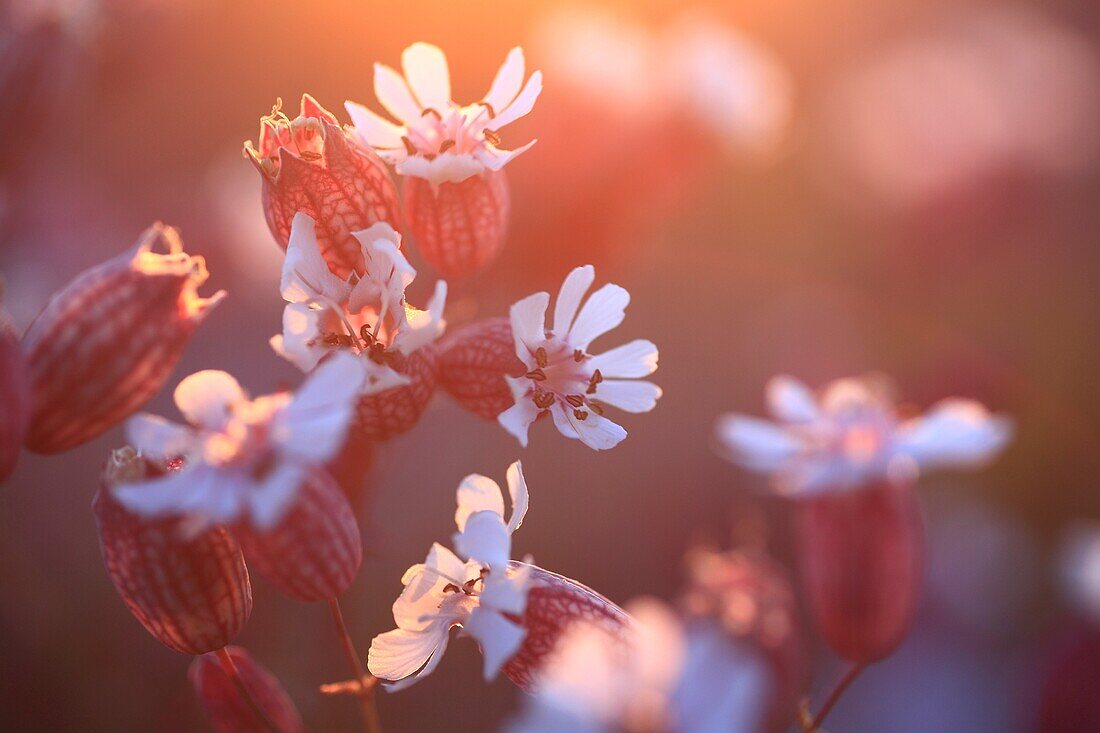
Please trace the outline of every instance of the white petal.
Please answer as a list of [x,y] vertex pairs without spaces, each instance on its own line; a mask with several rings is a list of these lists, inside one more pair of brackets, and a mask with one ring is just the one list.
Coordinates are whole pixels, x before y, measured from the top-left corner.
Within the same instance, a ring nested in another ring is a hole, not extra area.
[[394,339],[393,346],[406,355],[437,339],[444,333],[447,323],[444,317],[448,287],[445,281],[439,280],[436,284],[432,298],[428,302],[427,309],[422,311],[411,307],[405,307],[405,322]]
[[482,101],[490,105],[495,114],[500,113],[513,101],[520,91],[525,71],[525,61],[523,52],[520,47],[514,47],[508,54],[505,61],[498,71],[489,90]]
[[444,589],[448,583],[461,586],[467,579],[465,565],[453,552],[438,543],[434,543],[424,563],[409,568],[401,579],[405,587],[391,608],[397,627],[408,630],[423,630],[433,621],[425,617],[438,613],[441,603],[446,596]]
[[448,64],[443,51],[434,45],[418,41],[406,48],[402,55],[402,65],[405,76],[411,89],[423,108],[433,108],[438,112],[445,112],[451,101],[451,91]]
[[569,332],[582,300],[594,281],[595,274],[593,265],[586,265],[573,269],[564,280],[555,303],[553,329],[556,334],[563,335]]
[[992,414],[982,405],[972,400],[950,399],[939,403],[923,416],[908,421],[899,427],[896,442],[897,450],[915,461],[921,467],[957,466],[962,467],[981,465],[993,459],[1012,440],[1013,426],[1008,418]]
[[346,351],[332,355],[308,376],[287,406],[279,412],[272,424],[272,438],[283,452],[306,462],[323,463],[332,457],[342,447],[346,431],[364,382],[365,373],[360,359]]
[[189,453],[196,445],[196,434],[190,427],[170,422],[158,416],[143,413],[130,418],[126,425],[127,441],[140,452],[163,458],[172,458]]
[[642,413],[651,411],[662,394],[661,388],[654,384],[646,381],[609,379],[599,384],[594,397],[599,401],[630,413]]
[[766,387],[766,400],[769,410],[774,417],[782,421],[792,423],[808,423],[819,419],[820,412],[814,392],[800,381],[790,376],[780,375],[770,379]]
[[446,623],[438,621],[422,631],[409,631],[402,629],[397,629],[378,635],[372,640],[368,655],[367,666],[372,675],[387,680],[401,680],[419,671],[412,681],[416,681],[430,674],[438,664],[447,647],[450,629]]
[[[536,420],[540,411],[529,399],[523,398],[518,400],[515,404],[499,414],[497,419],[499,424],[509,433],[515,437],[523,447],[527,447],[529,426]],[[514,380],[510,377],[506,377],[511,385],[522,380]]]
[[586,350],[590,342],[621,324],[625,316],[625,309],[630,300],[629,292],[617,285],[607,284],[593,293],[581,309],[569,333],[569,342],[576,348]]
[[324,299],[341,305],[347,298],[350,286],[331,272],[322,255],[316,236],[314,219],[299,211],[293,218],[289,241],[282,269],[280,289],[283,298],[289,302],[307,302],[317,299]]
[[531,567],[527,565],[522,565],[516,570],[490,571],[484,580],[483,589],[479,599],[481,605],[503,613],[509,613],[521,617],[526,609],[527,593],[530,585]]
[[495,569],[501,570],[507,566],[511,549],[510,536],[501,516],[493,510],[483,510],[472,513],[464,522],[462,530],[454,535],[454,548],[459,555]]
[[408,157],[396,165],[398,174],[422,178],[437,186],[447,182],[458,183],[483,172],[486,166],[484,162],[473,155],[468,153],[458,154],[447,152],[431,159],[418,155]]
[[479,642],[484,658],[484,676],[487,681],[494,679],[504,664],[519,650],[525,636],[525,629],[494,612],[478,607],[473,610],[464,626],[464,631]]
[[378,394],[397,387],[405,386],[412,383],[411,378],[406,375],[398,373],[390,366],[378,364],[368,358],[359,358],[359,362],[364,372],[365,380],[359,396]]
[[529,296],[513,304],[510,309],[510,318],[517,355],[526,365],[531,366],[535,349],[545,341],[545,315],[549,302],[549,295],[545,292],[540,292]]
[[528,150],[536,143],[538,139],[534,139],[518,148],[510,150],[505,150],[489,145],[485,145],[475,149],[471,154],[486,168],[493,171],[499,171],[510,161]]
[[521,461],[516,461],[507,468],[506,479],[512,504],[511,515],[508,522],[508,530],[510,534],[515,532],[521,525],[529,507],[529,497],[528,490],[522,470]]
[[213,370],[203,370],[190,375],[181,381],[174,391],[174,400],[179,410],[191,424],[211,430],[220,430],[229,417],[232,406],[248,399],[246,395],[235,378],[223,371]]
[[320,324],[322,312],[303,303],[288,303],[284,309],[283,318],[283,334],[272,337],[269,342],[277,354],[286,359],[305,372],[311,371],[329,350],[321,341],[322,334]]
[[362,143],[369,147],[387,149],[404,150],[402,138],[404,134],[404,128],[384,119],[364,106],[347,100],[345,107],[352,121],[355,133]]
[[569,438],[575,438],[594,450],[603,450],[612,448],[622,441],[627,435],[625,429],[608,419],[592,412],[582,421],[575,418],[571,409],[551,409],[550,411],[556,426],[561,434]]
[[183,470],[168,473],[164,477],[137,483],[120,485],[114,489],[114,494],[119,501],[132,512],[151,518],[192,515],[214,522],[230,522],[238,517],[242,508],[241,502],[251,487],[243,482],[240,475],[200,464]]
[[787,430],[770,422],[742,415],[725,415],[719,419],[716,432],[718,440],[730,459],[750,469],[761,472],[769,472],[777,470],[798,453],[803,444]]
[[503,110],[496,110],[496,116],[489,121],[485,128],[495,131],[516,120],[528,114],[532,109],[542,89],[542,78],[541,71],[536,71],[531,76],[518,96]]
[[422,110],[413,97],[404,79],[393,69],[385,65],[376,63],[374,67],[374,88],[377,99],[388,112],[400,121],[407,123],[415,123],[421,116]]
[[636,340],[598,355],[593,356],[589,364],[594,369],[599,369],[604,378],[637,378],[647,376],[655,371],[658,365],[658,350],[655,344],[647,340]]
[[497,483],[484,475],[476,474],[471,474],[462,479],[457,490],[457,508],[455,516],[456,526],[460,532],[464,529],[467,518],[472,514],[479,511],[489,511],[494,512],[503,519],[504,513],[504,504],[502,491]]
[[259,480],[248,496],[249,510],[253,527],[262,532],[274,529],[293,505],[305,478],[305,473],[302,467],[287,461],[283,461],[263,479]]

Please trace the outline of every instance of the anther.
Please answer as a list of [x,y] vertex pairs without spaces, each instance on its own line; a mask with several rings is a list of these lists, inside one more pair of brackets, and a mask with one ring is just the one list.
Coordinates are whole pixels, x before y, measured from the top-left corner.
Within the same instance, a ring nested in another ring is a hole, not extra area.
[[540,368],[544,368],[548,366],[549,362],[547,351],[544,347],[539,347],[535,353],[536,362]]
[[602,406],[597,403],[593,402],[588,402],[590,409],[598,415],[602,416],[604,413]]
[[496,147],[500,146],[502,142],[501,136],[496,132],[485,128],[483,131],[486,141]]
[[439,153],[443,153],[452,148],[457,144],[453,139],[448,139],[444,140],[439,149]]
[[438,120],[443,120],[441,115],[436,109],[428,107],[430,108],[425,108],[422,112],[422,117],[426,116],[429,114],[434,114]]
[[584,352],[580,349],[575,349],[573,356],[574,360],[578,363],[582,362],[584,360],[585,356]]
[[488,110],[490,119],[494,118],[496,115],[494,107],[489,103],[485,101],[480,101],[478,104],[482,106]]
[[535,405],[540,409],[548,409],[554,404],[555,400],[554,394],[549,392],[538,392],[533,395],[532,399]]
[[525,374],[526,378],[537,381],[545,381],[547,377],[541,368],[537,368],[530,371]]
[[589,416],[589,412],[579,409],[575,409],[573,412],[574,417],[578,420],[583,421]]
[[593,374],[590,380],[589,385],[586,391],[586,394],[594,394],[597,389],[597,385],[603,381],[602,375],[599,369],[596,369]]
[[565,399],[569,404],[575,408],[579,408],[583,407],[585,402],[584,398],[580,395],[568,395]]
[[406,135],[401,138],[406,150],[408,155],[416,155],[418,151],[412,142]]

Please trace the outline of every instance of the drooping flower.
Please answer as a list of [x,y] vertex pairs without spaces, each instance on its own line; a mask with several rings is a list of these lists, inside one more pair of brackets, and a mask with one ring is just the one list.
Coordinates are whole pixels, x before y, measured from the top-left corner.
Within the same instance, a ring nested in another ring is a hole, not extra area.
[[486,419],[493,420],[515,402],[505,376],[519,377],[528,370],[516,356],[515,343],[509,318],[495,317],[476,321],[450,331],[439,343],[439,379],[441,387],[466,409]]
[[186,516],[194,519],[198,525],[246,520],[260,530],[272,530],[292,506],[306,477],[334,456],[342,445],[363,380],[363,370],[353,357],[337,354],[318,367],[294,394],[283,392],[250,399],[234,378],[225,372],[208,370],[186,377],[173,393],[177,407],[190,424],[180,425],[146,413],[132,418],[127,427],[131,443],[144,453],[165,459],[184,458],[184,468],[163,478],[117,487],[114,495],[130,510],[147,517]]
[[282,276],[282,293],[288,304],[284,312],[283,333],[270,340],[275,351],[305,371],[312,369],[320,359],[334,351],[355,354],[364,374],[364,390],[355,425],[356,433],[374,440],[386,439],[415,425],[435,388],[435,359],[430,346],[447,325],[443,317],[447,289],[445,281],[439,281],[425,311],[413,307],[405,300],[405,291],[417,275],[400,250],[400,235],[384,223],[352,234],[360,244],[362,266],[344,280],[330,272],[320,254],[314,221],[301,212],[295,218]]
[[113,493],[121,486],[150,481],[162,476],[178,474],[178,461],[151,460],[128,447],[111,453],[92,504],[104,563],[112,583],[130,612],[157,640],[177,652],[196,655],[221,649],[235,637],[250,616],[253,601],[249,574],[239,544],[223,526],[205,527],[200,533],[185,529],[186,518],[169,517],[150,520],[130,511],[118,501]]
[[302,96],[300,114],[292,120],[282,112],[280,99],[269,115],[262,117],[258,147],[247,141],[243,150],[262,175],[264,212],[270,229],[278,244],[285,249],[289,243],[292,221],[298,212],[303,212],[320,223],[320,246],[324,261],[333,272],[344,278],[362,265],[360,246],[352,234],[383,222],[396,227],[400,220],[396,189],[388,171],[376,153],[343,130],[335,116],[323,108],[309,94]]
[[[302,733],[303,725],[297,709],[280,682],[273,674],[253,658],[246,649],[234,646],[216,654],[204,654],[193,659],[188,671],[189,679],[209,722],[218,733],[271,733],[271,725],[275,725],[279,733]],[[244,687],[252,701],[243,696],[240,686]],[[257,714],[257,707],[264,717]]]
[[455,553],[435,543],[423,564],[411,567],[402,579],[405,588],[393,608],[397,629],[374,637],[367,662],[371,673],[383,679],[400,681],[390,689],[406,686],[433,672],[448,645],[451,629],[458,627],[478,642],[485,657],[484,673],[488,680],[502,670],[520,689],[533,690],[538,668],[557,645],[566,628],[579,620],[598,624],[609,633],[619,633],[629,623],[625,613],[607,599],[578,583],[525,562],[510,561],[512,533],[521,525],[527,509],[528,493],[519,462],[508,467],[507,480],[512,512],[505,521],[503,491],[488,477],[474,474],[463,479],[457,493]]
[[502,167],[534,144],[534,140],[514,150],[502,150],[500,129],[530,112],[541,90],[541,73],[537,71],[524,83],[525,64],[522,49],[512,49],[483,100],[463,107],[451,99],[450,74],[446,59],[439,47],[417,42],[402,53],[403,77],[386,65],[375,65],[375,92],[379,102],[399,123],[391,122],[359,104],[347,101],[346,108],[353,121],[355,134],[404,175],[405,213],[420,252],[431,265],[449,277],[465,277],[483,268],[498,255],[503,245],[510,207],[510,193]]
[[510,317],[517,356],[529,370],[521,378],[506,377],[516,403],[498,416],[499,423],[526,447],[529,426],[542,413],[549,412],[562,435],[579,440],[596,451],[613,447],[626,437],[626,431],[603,415],[603,404],[639,414],[651,410],[662,393],[658,385],[638,379],[657,370],[658,348],[648,340],[636,340],[598,355],[588,354],[592,341],[618,326],[624,318],[630,294],[618,285],[608,284],[593,293],[581,307],[581,302],[594,281],[594,269],[591,265],[575,268],[564,281],[555,304],[552,331],[545,328],[545,316],[550,297],[545,291],[529,296],[511,306]]
[[27,448],[40,453],[59,453],[96,437],[133,413],[159,391],[176,365],[194,330],[225,295],[224,290],[203,298],[196,291],[209,278],[203,258],[187,254],[176,230],[157,224],[146,231],[130,251],[86,271],[53,296],[21,340],[34,390],[34,405],[27,436]]
[[885,385],[873,379],[842,379],[829,384],[819,396],[792,377],[780,376],[771,379],[766,389],[768,407],[777,423],[738,414],[726,415],[718,421],[717,436],[721,448],[731,460],[752,471],[770,474],[778,492],[790,495],[810,495],[830,490],[852,489],[885,478],[910,478],[918,471],[946,467],[979,466],[991,460],[1011,441],[1012,423],[1006,416],[994,415],[976,401],[954,398],[941,401],[920,417],[901,420]]
[[582,622],[570,627],[541,670],[537,694],[528,702],[522,714],[505,729],[507,733],[555,733],[566,730],[588,733],[672,733],[676,731],[729,731],[733,733],[754,733],[761,729],[768,684],[763,666],[753,652],[736,646],[712,629],[685,626],[662,602],[642,598],[628,607],[633,622],[625,635],[612,635],[598,626]]

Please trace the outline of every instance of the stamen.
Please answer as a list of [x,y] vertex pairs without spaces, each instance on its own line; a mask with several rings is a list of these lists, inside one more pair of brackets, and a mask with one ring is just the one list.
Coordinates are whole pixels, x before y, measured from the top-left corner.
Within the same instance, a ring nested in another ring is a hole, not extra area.
[[590,380],[589,385],[586,391],[586,394],[594,394],[597,389],[597,385],[603,381],[602,375],[599,369],[596,369],[593,374]]
[[371,328],[369,324],[363,324],[360,329],[360,337],[366,345],[371,345],[374,341],[374,336],[371,331]]
[[434,114],[438,120],[442,120],[442,116],[436,109],[428,107],[430,108],[425,108],[422,112],[422,117],[423,117],[429,114]]
[[323,156],[321,154],[311,151],[299,151],[299,157],[304,160],[312,162],[322,159]]
[[496,147],[500,147],[502,140],[500,135],[496,132],[485,128],[483,131],[486,141]]
[[600,416],[604,415],[604,411],[601,405],[595,402],[589,402],[588,404],[591,410]]
[[574,417],[580,421],[584,421],[589,415],[587,411],[576,409],[573,412]]
[[440,145],[439,152],[441,154],[454,147],[457,143],[452,139],[447,139]]
[[461,592],[461,588],[457,585],[453,583],[447,583],[443,589],[443,593],[454,592],[454,593]]
[[419,152],[412,142],[406,135],[401,138],[404,144],[406,151],[408,155],[415,155]]
[[536,381],[545,381],[547,377],[541,368],[536,369],[532,370],[525,374],[526,378]]
[[489,103],[485,101],[481,101],[477,103],[488,110],[490,119],[495,118],[496,114],[494,107]]
[[548,366],[549,362],[547,351],[544,347],[540,347],[535,351],[536,362],[540,368],[544,368]]
[[584,352],[580,349],[575,349],[573,356],[574,360],[578,363],[582,362],[584,360],[585,356]]
[[568,395],[565,399],[569,404],[575,408],[579,408],[583,407],[585,403],[585,399],[580,395]]
[[554,404],[555,400],[554,394],[550,392],[536,392],[532,397],[533,402],[538,408],[543,410],[548,409]]

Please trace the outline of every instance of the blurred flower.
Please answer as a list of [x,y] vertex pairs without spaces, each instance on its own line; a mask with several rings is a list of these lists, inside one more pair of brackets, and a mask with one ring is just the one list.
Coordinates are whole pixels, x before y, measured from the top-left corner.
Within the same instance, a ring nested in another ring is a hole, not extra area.
[[727,415],[719,420],[716,431],[720,447],[731,460],[752,471],[772,474],[776,491],[790,495],[811,495],[832,490],[853,489],[885,477],[908,478],[919,469],[981,465],[995,457],[1012,438],[1012,424],[1007,417],[991,414],[978,402],[954,398],[941,401],[920,417],[900,420],[886,384],[870,378],[836,380],[816,396],[802,383],[788,376],[773,377],[766,389],[768,408],[779,424],[737,414]]
[[179,360],[194,331],[226,294],[222,290],[209,297],[198,296],[198,288],[209,278],[203,258],[187,254],[176,230],[157,224],[147,230],[129,251],[82,273],[53,296],[21,339],[34,391],[34,407],[27,437],[27,448],[44,454],[65,451],[101,434],[138,409],[158,392]]
[[516,403],[498,416],[499,423],[526,447],[529,426],[542,413],[549,412],[562,436],[578,439],[596,451],[613,447],[626,437],[626,430],[603,416],[603,403],[635,414],[652,410],[661,394],[661,389],[649,381],[630,381],[653,373],[657,369],[658,349],[651,341],[637,340],[595,356],[586,353],[591,342],[619,325],[624,318],[629,295],[623,288],[609,283],[596,291],[581,307],[581,303],[594,280],[594,268],[589,265],[574,269],[564,281],[555,305],[553,330],[546,330],[544,320],[550,297],[545,291],[529,296],[511,306],[510,315],[517,355],[529,371],[521,378],[506,377]]
[[24,356],[19,346],[19,341],[4,306],[4,283],[0,279],[0,403],[5,406],[0,418],[0,482],[5,481],[14,469],[22,448],[31,411],[32,392]]
[[371,673],[386,680],[406,680],[392,688],[404,687],[431,673],[440,661],[448,643],[451,629],[458,626],[479,642],[485,657],[485,679],[493,679],[505,662],[520,648],[525,631],[513,618],[523,615],[526,599],[528,572],[508,573],[512,532],[522,524],[529,498],[519,461],[508,467],[507,482],[512,504],[511,516],[505,525],[503,494],[499,486],[489,478],[475,474],[464,478],[457,491],[455,547],[467,562],[436,542],[422,565],[411,566],[402,579],[405,588],[392,609],[398,629],[379,635],[372,641],[368,662]]
[[654,733],[677,731],[685,733],[749,733],[759,730],[767,682],[757,659],[705,629],[685,627],[662,602],[646,599],[632,603],[628,608],[633,622],[624,640],[593,624],[579,623],[572,626],[542,669],[537,695],[528,702],[522,715],[505,729],[510,733],[547,733],[570,730],[592,733]]
[[1076,609],[1100,628],[1100,523],[1079,521],[1071,526],[1064,534],[1060,556],[1063,586],[1067,597]]
[[486,419],[492,420],[513,404],[514,399],[505,377],[519,377],[528,370],[516,356],[515,343],[509,318],[497,317],[472,322],[452,331],[440,342],[439,380],[442,387],[466,409]]
[[[194,659],[189,667],[188,676],[210,723],[218,733],[272,733],[271,724],[275,725],[278,733],[301,733],[303,729],[301,718],[294,704],[277,678],[254,659],[248,651],[240,647],[228,647],[217,654],[205,654]],[[241,687],[250,696],[251,701],[244,698]],[[260,710],[267,720],[261,718],[256,709]]]
[[162,478],[119,487],[115,496],[130,510],[147,517],[192,516],[199,527],[215,522],[229,522],[246,516],[258,529],[273,529],[293,503],[307,475],[333,457],[340,449],[364,377],[355,358],[337,354],[310,375],[295,394],[278,393],[250,399],[233,377],[222,371],[203,370],[184,379],[175,389],[175,403],[190,425],[179,425],[146,413],[133,418],[127,426],[130,440],[142,452],[165,459],[184,458],[185,469]]
[[293,220],[300,211],[321,223],[319,243],[323,258],[333,272],[344,278],[362,266],[361,246],[352,233],[382,221],[396,227],[400,220],[396,189],[386,167],[372,150],[359,144],[341,128],[335,117],[307,94],[302,97],[300,115],[291,121],[282,111],[280,99],[269,115],[262,117],[258,146],[245,142],[244,152],[261,174],[263,183],[263,205],[269,227],[278,244],[285,249],[289,242]]
[[531,112],[542,87],[541,73],[537,71],[523,84],[525,64],[522,50],[518,47],[511,50],[484,98],[476,103],[462,107],[451,99],[450,75],[445,55],[435,46],[423,42],[410,45],[402,54],[404,78],[388,66],[375,64],[374,88],[378,100],[401,124],[394,124],[356,103],[347,102],[345,106],[355,126],[355,133],[364,144],[373,148],[401,174],[424,178],[436,186],[445,182],[459,183],[486,170],[498,171],[511,159],[530,148],[534,141],[512,151],[500,149],[499,129]]

